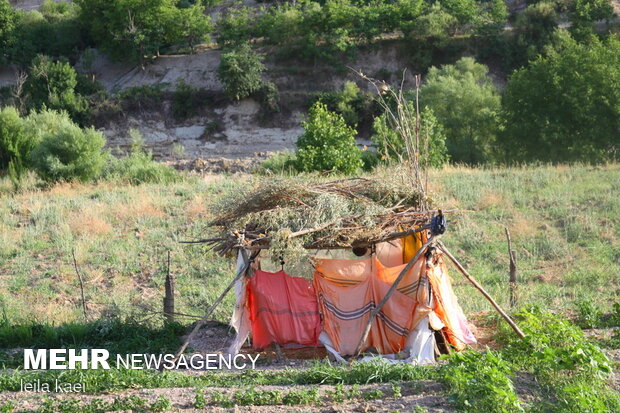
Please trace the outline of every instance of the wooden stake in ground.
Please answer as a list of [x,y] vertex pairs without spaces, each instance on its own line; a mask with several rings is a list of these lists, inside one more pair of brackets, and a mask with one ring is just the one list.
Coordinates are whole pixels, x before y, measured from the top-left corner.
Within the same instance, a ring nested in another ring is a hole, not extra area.
[[521,338],[525,338],[525,335],[516,324],[484,289],[465,269],[447,249],[439,240],[438,245],[440,250],[450,259],[460,272],[472,283],[474,287],[480,291],[483,295],[493,306],[498,312]]
[[517,276],[516,255],[516,251],[512,249],[512,246],[510,234],[507,228],[505,228],[506,237],[507,237],[509,260],[510,260],[509,269],[509,278],[510,300],[510,307],[515,308],[517,304]]
[[373,322],[376,316],[396,289],[399,283],[407,272],[410,270],[427,248],[435,239],[432,235],[429,240],[419,249],[414,257],[409,262],[397,277],[384,297],[381,301],[373,310],[370,314],[369,318],[364,331],[354,353],[356,357],[361,353],[362,346],[366,340],[371,328]]
[[171,274],[170,269],[170,252],[168,249],[167,256],[167,273],[165,283],[165,296],[163,302],[163,311],[165,316],[168,321],[173,322],[175,317],[175,308],[174,285],[174,278]]
[[202,319],[198,321],[193,329],[175,355],[173,362],[174,363],[186,349],[193,338],[201,327],[203,326],[222,300],[232,288],[238,280],[240,280],[246,273],[250,267],[251,262],[245,249],[240,249],[244,263],[243,267],[239,271],[236,276],[209,308],[206,312]]
[[74,267],[79,280],[81,295],[81,299],[84,319],[87,321],[88,320],[86,304],[85,300],[84,289],[83,280],[80,271],[79,271],[75,255],[75,249],[72,249],[72,255]]

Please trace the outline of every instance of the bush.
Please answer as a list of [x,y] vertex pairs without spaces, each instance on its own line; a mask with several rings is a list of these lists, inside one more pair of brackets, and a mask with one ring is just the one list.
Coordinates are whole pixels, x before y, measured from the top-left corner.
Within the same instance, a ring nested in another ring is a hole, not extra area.
[[181,177],[176,171],[167,165],[155,162],[152,157],[152,153],[146,150],[144,146],[141,134],[136,130],[133,129],[129,131],[132,141],[132,146],[131,151],[127,156],[120,158],[111,157],[108,162],[102,175],[104,179],[121,181],[136,185],[144,183],[168,183],[178,181]]
[[0,110],[0,170],[4,169],[8,169],[11,179],[15,185],[18,185],[28,166],[30,153],[37,140],[31,138],[27,133],[24,120],[20,116],[17,110],[12,107],[7,107]]
[[326,105],[330,111],[336,112],[342,115],[347,125],[355,127],[365,115],[371,111],[372,101],[372,95],[369,93],[362,93],[359,88],[354,82],[346,81],[343,86],[342,91],[334,92],[323,92],[318,95],[318,100]]
[[80,95],[76,94],[75,89],[78,84],[76,71],[67,62],[53,61],[45,56],[37,56],[33,62],[25,85],[25,89],[29,96],[28,105],[30,109],[39,110],[46,108],[55,110],[68,112],[74,120],[81,120],[87,108],[86,102]]
[[230,98],[237,100],[243,99],[260,90],[263,85],[263,81],[261,75],[265,68],[262,62],[262,56],[254,52],[251,48],[249,44],[242,44],[227,52],[222,54],[220,65],[218,69],[218,75],[223,84],[226,92]]
[[92,128],[82,129],[74,123],[62,121],[56,131],[44,134],[42,140],[33,150],[31,155],[32,167],[43,180],[52,182],[61,181],[88,181],[98,177],[108,156],[103,150],[105,143],[104,135]]
[[197,90],[193,88],[182,79],[179,79],[177,83],[173,98],[172,107],[173,115],[177,121],[181,121],[193,116],[196,115],[199,107],[199,102],[196,101],[196,94]]
[[329,111],[324,104],[317,102],[310,109],[307,122],[302,123],[305,131],[297,142],[297,166],[300,171],[336,171],[348,174],[355,173],[362,165],[361,151],[356,145],[356,131],[347,125],[341,115]]

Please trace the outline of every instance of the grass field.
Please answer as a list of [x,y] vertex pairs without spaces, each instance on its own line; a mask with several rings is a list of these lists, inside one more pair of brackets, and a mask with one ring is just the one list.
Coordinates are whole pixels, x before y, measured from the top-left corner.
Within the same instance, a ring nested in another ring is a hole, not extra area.
[[[232,262],[207,252],[203,246],[178,244],[177,240],[201,238],[208,235],[209,206],[225,191],[233,191],[250,177],[207,176],[189,177],[181,182],[167,185],[125,186],[107,182],[92,185],[62,184],[47,188],[37,188],[33,183],[17,195],[11,192],[8,180],[0,182],[0,305],[3,317],[12,323],[35,322],[55,324],[82,320],[79,283],[72,260],[73,249],[83,276],[89,319],[116,316],[138,320],[161,320],[153,314],[161,310],[167,251],[171,251],[171,272],[176,276],[177,312],[200,315],[224,287],[232,274]],[[535,304],[554,311],[571,312],[578,302],[593,300],[602,311],[608,311],[614,302],[620,301],[620,244],[620,165],[598,166],[548,166],[502,169],[475,169],[454,167],[432,172],[430,182],[436,205],[445,209],[458,208],[464,210],[461,214],[449,217],[449,228],[442,240],[501,304],[508,305],[508,256],[504,227],[510,230],[517,257],[519,276],[518,305]],[[466,313],[489,312],[489,304],[453,270],[457,292]],[[232,302],[229,296],[214,315],[225,322],[231,314]]]
[[[569,317],[583,327],[620,328],[620,196],[620,165],[602,166],[547,166],[493,169],[451,167],[431,172],[430,186],[436,206],[445,209],[459,208],[463,212],[449,217],[449,228],[442,241],[501,304],[508,308],[508,259],[505,228],[511,233],[519,270],[518,307],[539,307],[531,311],[513,311],[528,341],[519,340],[493,313],[489,304],[452,269],[455,289],[465,311],[492,331],[495,350],[471,351],[450,356],[444,364],[432,367],[359,363],[348,366],[332,366],[323,361],[300,368],[205,374],[127,370],[19,371],[10,368],[22,365],[16,347],[104,347],[115,353],[175,351],[181,334],[194,318],[181,318],[180,324],[164,324],[161,315],[167,252],[171,252],[171,272],[176,276],[177,312],[199,316],[232,278],[232,260],[219,258],[200,245],[178,244],[178,240],[203,238],[209,234],[210,205],[251,179],[270,179],[250,176],[189,176],[173,184],[129,186],[108,181],[91,185],[63,184],[43,188],[31,177],[20,193],[14,193],[8,180],[0,181],[0,364],[0,411],[77,412],[197,410],[252,406],[253,411],[272,411],[275,407],[319,411],[328,406],[341,411],[392,411],[601,412],[620,410],[619,377],[613,374],[614,363],[578,327],[562,319]],[[19,394],[21,380],[53,383],[57,380],[86,383],[89,393],[78,396],[48,396]],[[620,359],[620,336],[617,332],[596,343],[607,348],[612,358]],[[79,283],[73,263],[73,252],[83,277],[87,309],[87,323],[82,313]],[[216,311],[215,318],[227,322],[233,305],[230,295]]]

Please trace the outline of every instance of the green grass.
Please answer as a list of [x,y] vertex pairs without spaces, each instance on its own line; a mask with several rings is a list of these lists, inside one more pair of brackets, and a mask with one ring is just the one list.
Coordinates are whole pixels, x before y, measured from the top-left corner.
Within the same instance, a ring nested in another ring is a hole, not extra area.
[[[14,193],[7,178],[0,180],[0,311],[15,324],[33,323],[54,324],[82,321],[78,283],[70,253],[75,249],[79,267],[84,275],[86,299],[90,318],[109,317],[161,323],[161,318],[152,314],[161,311],[166,253],[170,249],[172,258],[171,272],[176,276],[177,312],[198,315],[214,300],[232,276],[234,260],[217,257],[203,246],[178,244],[178,240],[208,237],[209,206],[225,192],[236,189],[243,182],[222,176],[207,182],[193,177],[179,182],[133,186],[107,182],[90,185],[63,184],[41,189],[28,179],[22,192]],[[504,228],[510,229],[517,256],[519,284],[518,305],[541,305],[552,310],[572,311],[577,300],[593,300],[600,311],[610,311],[613,303],[620,300],[620,289],[616,277],[620,270],[620,196],[620,165],[603,166],[538,167],[483,169],[453,167],[431,173],[430,185],[437,205],[445,209],[459,208],[467,211],[448,217],[449,227],[442,240],[501,305],[508,306],[508,259]],[[491,306],[452,269],[456,291],[466,312],[491,311]],[[218,320],[228,321],[233,301],[230,294],[214,314]]]

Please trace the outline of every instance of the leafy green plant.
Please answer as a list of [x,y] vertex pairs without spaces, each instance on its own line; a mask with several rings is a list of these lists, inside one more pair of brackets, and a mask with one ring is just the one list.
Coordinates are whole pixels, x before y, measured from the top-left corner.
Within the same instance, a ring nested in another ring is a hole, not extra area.
[[207,404],[207,400],[204,393],[202,389],[196,389],[195,391],[194,408],[198,409],[202,409],[206,408]]
[[[427,141],[420,155],[421,164],[433,167],[440,167],[448,161],[449,157],[446,145],[446,138],[442,125],[438,122],[431,109],[426,107],[420,115],[420,136]],[[377,150],[381,160],[388,162],[392,161],[401,162],[406,158],[406,147],[401,134],[400,134],[389,125],[385,114],[374,119],[373,125],[374,133],[371,138],[378,146]],[[411,108],[409,113],[415,113],[414,107],[413,103],[410,103]]]
[[43,180],[50,181],[88,181],[98,177],[109,155],[102,150],[106,142],[103,134],[91,128],[83,129],[73,123],[63,122],[55,132],[44,135],[40,143],[32,150],[31,157],[32,167]]
[[579,326],[583,328],[595,328],[600,326],[602,313],[598,309],[593,301],[589,300],[581,300],[576,303],[577,313],[577,319],[576,321]]
[[459,353],[454,353],[447,357],[448,363],[441,367],[441,376],[440,380],[444,382],[452,392],[453,399],[458,408],[470,412],[478,412],[482,411],[495,412],[507,412],[524,411],[515,392],[513,384],[509,377],[513,374],[510,364],[504,360],[500,354],[488,350],[481,353],[473,351],[467,351]]
[[251,48],[249,44],[245,43],[236,46],[229,51],[222,54],[219,68],[218,69],[218,75],[224,86],[226,92],[230,98],[237,100],[243,99],[260,90],[263,85],[263,81],[261,75],[265,68],[262,62],[262,56],[254,52]]
[[341,115],[329,111],[324,104],[317,102],[311,108],[308,115],[308,120],[303,123],[304,132],[297,142],[297,161],[298,169],[304,171],[334,171],[349,174],[354,173],[362,166],[361,151],[356,145],[355,130],[346,125]]
[[318,389],[314,388],[313,389],[291,390],[285,393],[282,398],[282,403],[286,405],[305,405],[317,403],[320,403],[321,400]]
[[438,123],[442,125],[446,138],[446,144],[451,160],[455,162],[480,163],[492,160],[492,152],[499,129],[500,96],[491,79],[486,74],[489,68],[476,62],[473,58],[462,58],[453,65],[445,65],[440,68],[434,67],[430,69],[425,82],[420,91],[421,106],[431,108]]
[[82,121],[87,108],[86,102],[80,95],[76,93],[76,88],[78,84],[76,71],[68,63],[59,61],[53,61],[48,57],[40,55],[33,60],[24,88],[29,97],[28,101],[28,105],[31,110],[40,110],[46,108],[61,111],[66,111],[75,121]]
[[152,153],[144,148],[144,143],[140,132],[133,129],[129,131],[132,138],[132,147],[128,155],[120,158],[110,157],[102,172],[102,178],[109,180],[116,180],[126,182],[132,185],[137,185],[145,183],[168,183],[178,181],[180,177],[179,173],[169,166],[162,163],[155,162],[152,157]]
[[363,399],[366,400],[374,400],[382,398],[384,395],[383,391],[379,389],[373,389],[367,391],[362,394]]
[[17,110],[12,107],[0,108],[0,169],[8,169],[12,181],[15,186],[18,186],[23,176],[26,172],[29,164],[30,153],[38,141],[28,136],[24,121],[20,116]]

